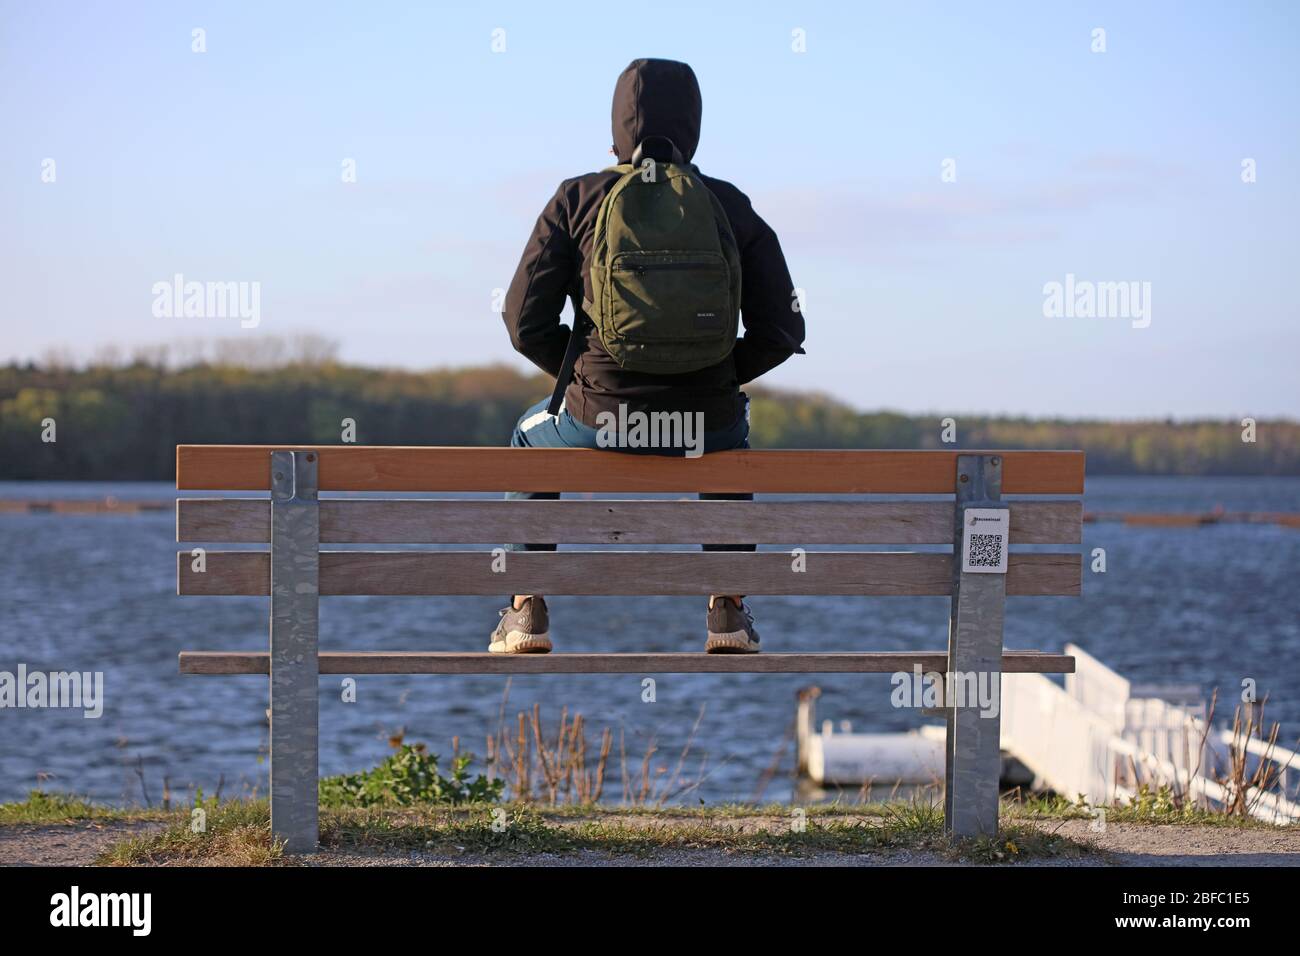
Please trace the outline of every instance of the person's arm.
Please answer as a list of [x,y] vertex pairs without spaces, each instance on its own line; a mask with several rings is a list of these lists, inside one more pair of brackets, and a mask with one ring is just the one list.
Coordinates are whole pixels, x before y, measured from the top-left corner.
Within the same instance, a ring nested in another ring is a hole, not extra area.
[[539,217],[525,248],[506,295],[503,316],[514,348],[548,374],[556,377],[560,371],[570,331],[560,320],[573,272],[576,253],[569,229],[569,219],[564,188],[562,184]]
[[805,322],[779,241],[774,231],[753,209],[747,197],[737,191],[740,204],[733,226],[740,246],[742,270],[741,320],[745,330],[735,347],[733,354],[739,385],[745,385],[779,365],[794,354],[804,354]]

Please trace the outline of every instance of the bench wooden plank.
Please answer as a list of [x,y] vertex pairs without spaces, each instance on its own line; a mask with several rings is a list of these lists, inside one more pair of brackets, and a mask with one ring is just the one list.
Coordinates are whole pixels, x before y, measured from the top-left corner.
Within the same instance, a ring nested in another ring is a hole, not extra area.
[[[949,595],[952,588],[952,557],[947,553],[873,552],[806,552],[806,571],[794,572],[789,552],[576,551],[507,553],[502,571],[493,571],[497,558],[489,551],[323,551],[320,555],[320,595],[502,595],[513,593],[588,595],[829,594],[852,595]],[[207,551],[204,572],[194,572],[190,551],[177,552],[179,595],[267,595],[270,563],[268,552]],[[1077,553],[1011,553],[1006,587],[1009,595],[1078,595],[1081,587],[1081,556]]]
[[[510,540],[575,544],[636,544],[743,543],[820,545],[831,544],[951,544],[953,533],[953,504],[940,501],[801,501],[795,502],[592,500],[539,501],[406,499],[402,500],[321,500],[320,536],[323,543],[390,544],[482,544]],[[262,499],[177,499],[177,541],[264,543],[268,542],[270,503]],[[1080,500],[1012,502],[1011,507],[1011,540],[1019,544],[1076,544],[1081,541],[1082,505]]]
[[[918,664],[924,674],[946,670],[946,652],[766,653],[754,655],[722,655],[698,653],[555,653],[544,655],[498,655],[483,653],[390,651],[386,652],[322,652],[319,657],[320,674],[430,674],[651,673],[885,673],[910,672]],[[267,674],[266,651],[186,651],[178,655],[181,674]],[[1075,660],[1072,656],[1028,651],[1009,651],[1002,656],[1003,673],[1074,673]]]
[[[319,486],[322,491],[448,491],[696,492],[952,494],[954,487],[957,450],[740,450],[719,452],[693,459],[623,454],[584,449],[525,449],[494,447],[178,445],[176,468],[178,490],[268,490],[271,450],[311,450],[319,453]],[[1084,481],[1084,453],[1077,451],[963,452],[963,454],[996,454],[1003,458],[1004,494],[1082,494]]]

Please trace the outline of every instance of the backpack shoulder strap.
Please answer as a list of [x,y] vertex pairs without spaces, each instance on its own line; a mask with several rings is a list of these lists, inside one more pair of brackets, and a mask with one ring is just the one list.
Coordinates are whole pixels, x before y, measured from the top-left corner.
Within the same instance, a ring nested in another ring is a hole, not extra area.
[[[582,315],[576,315],[564,356],[547,409],[548,415],[557,415],[562,404],[565,391],[572,380],[574,367],[585,342],[587,331],[585,327],[586,323]],[[637,168],[629,163],[607,167],[601,172],[616,173],[623,177],[637,172]],[[584,311],[590,310],[591,305],[584,300],[583,305]]]
[[574,316],[574,321],[564,356],[547,410],[548,414],[553,416],[558,415],[565,392],[573,376],[575,364],[584,344],[586,336],[584,316],[579,314]]

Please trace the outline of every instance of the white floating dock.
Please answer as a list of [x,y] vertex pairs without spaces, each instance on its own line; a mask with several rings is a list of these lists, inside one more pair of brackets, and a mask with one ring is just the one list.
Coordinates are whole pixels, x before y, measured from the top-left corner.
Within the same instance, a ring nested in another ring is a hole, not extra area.
[[[1296,794],[1300,755],[1256,737],[1235,740],[1231,730],[1208,727],[1204,702],[1191,702],[1186,687],[1173,694],[1154,688],[1134,688],[1130,682],[1073,644],[1064,650],[1076,659],[1076,673],[1066,675],[1063,687],[1042,673],[1004,674],[1000,698],[1001,744],[1006,762],[1022,764],[1033,777],[1033,789],[1050,791],[1097,806],[1128,802],[1145,786],[1154,791],[1164,787],[1203,806],[1221,806],[1234,795],[1222,784],[1235,756],[1251,769],[1266,761],[1274,771],[1271,787],[1247,789],[1247,809],[1255,818],[1275,823],[1300,822],[1300,794]],[[829,720],[814,730],[816,687],[801,691],[796,725],[799,773],[821,787],[943,785],[945,727],[929,726],[905,733],[855,734],[846,723],[837,731]]]

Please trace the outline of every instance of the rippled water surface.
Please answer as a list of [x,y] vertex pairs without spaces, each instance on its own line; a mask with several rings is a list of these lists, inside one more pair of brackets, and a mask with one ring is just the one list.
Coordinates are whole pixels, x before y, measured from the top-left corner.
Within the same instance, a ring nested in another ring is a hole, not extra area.
[[[140,801],[143,784],[156,802],[166,778],[174,792],[198,785],[210,794],[223,777],[226,794],[265,786],[265,678],[179,676],[175,657],[181,649],[249,649],[266,647],[268,601],[260,598],[180,598],[175,595],[174,519],[170,511],[114,516],[0,514],[0,669],[104,671],[107,703],[102,719],[86,720],[79,711],[0,709],[0,800],[19,798],[47,773],[47,787],[114,802]],[[1243,678],[1255,678],[1292,747],[1300,726],[1300,531],[1267,525],[1223,524],[1190,529],[1086,525],[1084,549],[1105,548],[1108,571],[1084,576],[1084,598],[1013,599],[1007,614],[1006,644],[1013,648],[1057,649],[1073,641],[1134,681],[1195,684],[1235,696]],[[650,739],[657,739],[661,762],[671,769],[703,707],[688,766],[693,778],[704,760],[704,781],[691,800],[749,800],[790,730],[796,691],[811,675],[665,675],[657,677],[657,701],[643,704],[640,675],[514,677],[509,690],[508,715],[540,701],[547,724],[557,723],[561,705],[585,714],[594,744],[602,727],[624,728],[629,767],[637,767]],[[445,753],[453,736],[479,753],[501,710],[505,677],[361,677],[357,704],[342,703],[336,677],[321,679],[322,773],[359,769],[383,759],[394,730]],[[752,603],[769,650],[940,649],[946,642],[948,602],[941,598],[758,597]],[[321,641],[324,649],[483,650],[501,601],[495,598],[331,598],[323,605]],[[706,621],[701,599],[558,597],[551,600],[553,635],[561,651],[702,649]],[[1300,511],[1300,479],[1091,478],[1085,507],[1098,511]],[[889,707],[887,676],[818,675],[821,717],[852,721],[856,729],[889,730],[913,727],[921,718]],[[0,497],[104,497],[167,499],[174,493],[167,484],[0,484]],[[765,798],[788,797],[793,747],[788,744]]]

